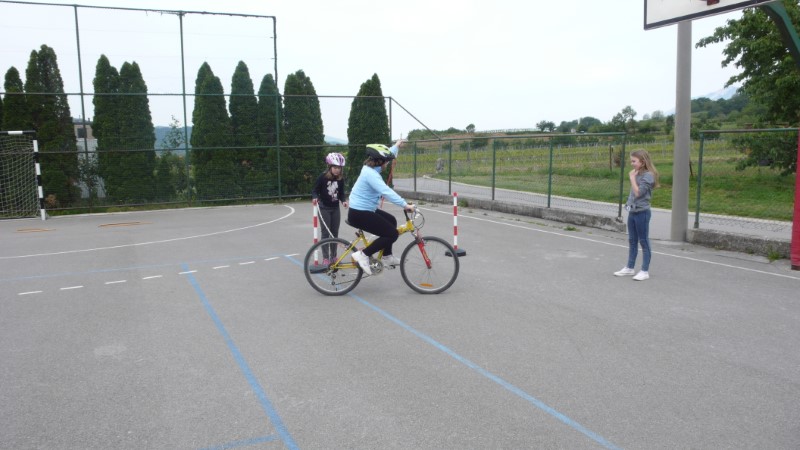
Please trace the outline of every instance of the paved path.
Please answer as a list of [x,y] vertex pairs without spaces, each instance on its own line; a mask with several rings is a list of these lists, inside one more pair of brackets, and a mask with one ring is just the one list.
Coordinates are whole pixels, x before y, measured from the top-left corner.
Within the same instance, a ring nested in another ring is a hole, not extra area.
[[[700,214],[699,228],[771,239],[791,240],[792,222],[775,221],[708,214]],[[491,188],[454,182],[450,184],[447,180],[440,180],[427,177],[419,177],[416,181],[416,191],[450,195],[451,189],[461,196],[483,199],[492,199]],[[619,217],[621,208],[616,204],[560,197],[552,197],[550,207],[573,210],[612,217]],[[547,208],[547,195],[503,189],[495,189],[494,199],[505,202],[518,203],[527,203]],[[671,210],[654,208],[651,223],[650,234],[652,239],[661,240],[670,240],[672,221]],[[405,190],[414,190],[414,179],[395,179],[393,182],[395,186]],[[694,228],[695,214],[690,211],[687,223],[689,229]]]

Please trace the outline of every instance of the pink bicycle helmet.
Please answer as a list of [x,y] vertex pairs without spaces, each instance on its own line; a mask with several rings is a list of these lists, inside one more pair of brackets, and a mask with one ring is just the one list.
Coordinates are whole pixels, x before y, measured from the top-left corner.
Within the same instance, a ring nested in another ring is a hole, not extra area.
[[330,153],[326,156],[325,160],[328,165],[339,166],[345,166],[345,157],[340,153],[333,152],[335,153]]

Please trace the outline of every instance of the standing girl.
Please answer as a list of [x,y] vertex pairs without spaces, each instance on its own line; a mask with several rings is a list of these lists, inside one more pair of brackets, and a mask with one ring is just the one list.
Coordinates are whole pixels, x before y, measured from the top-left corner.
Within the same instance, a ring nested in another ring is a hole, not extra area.
[[[649,266],[651,258],[651,251],[649,239],[649,224],[651,217],[651,209],[650,202],[653,188],[658,187],[658,173],[647,151],[642,149],[633,151],[630,156],[630,162],[633,169],[628,173],[631,186],[631,190],[626,203],[628,214],[627,226],[629,239],[629,253],[627,265],[622,269],[614,273],[615,276],[627,276],[637,274],[632,278],[637,281],[647,280],[649,276]],[[636,273],[634,269],[639,245],[641,245],[643,257],[640,271]]]
[[[340,153],[329,153],[325,159],[328,167],[326,171],[319,176],[312,190],[312,198],[318,200],[318,212],[323,226],[321,235],[323,239],[331,237],[338,237],[341,216],[339,206],[340,202],[346,209],[349,203],[345,200],[343,170],[345,163],[345,157]],[[331,248],[323,245],[323,265],[329,264],[337,255],[331,253],[335,246],[331,244]]]

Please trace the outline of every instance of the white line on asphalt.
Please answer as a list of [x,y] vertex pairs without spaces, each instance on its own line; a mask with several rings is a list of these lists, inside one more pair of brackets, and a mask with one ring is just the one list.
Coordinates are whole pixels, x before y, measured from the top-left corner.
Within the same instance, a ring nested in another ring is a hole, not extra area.
[[224,266],[218,266],[211,268],[216,270],[217,269],[228,268],[231,266],[227,265],[222,265]]
[[124,283],[128,280],[115,280],[117,281],[113,281],[105,282],[106,285],[122,283]]
[[141,279],[145,280],[157,278],[161,278],[164,276],[162,275],[156,275],[154,276],[150,276],[144,277]]
[[63,287],[59,289],[61,290],[70,290],[83,288],[85,286],[79,285],[77,286]]
[[23,295],[26,295],[42,293],[44,291],[27,291],[29,292],[24,292],[17,294],[21,296]]
[[249,229],[271,224],[289,217],[294,214],[295,209],[288,205],[280,205],[287,208],[291,211],[283,216],[270,221],[242,227],[215,232],[197,235],[187,236],[157,241],[152,241],[104,247],[100,247],[75,250],[47,253],[32,254],[13,256],[0,256],[0,260],[5,259],[12,259],[65,254],[89,252],[95,251],[148,245],[172,242],[206,237],[230,233]]

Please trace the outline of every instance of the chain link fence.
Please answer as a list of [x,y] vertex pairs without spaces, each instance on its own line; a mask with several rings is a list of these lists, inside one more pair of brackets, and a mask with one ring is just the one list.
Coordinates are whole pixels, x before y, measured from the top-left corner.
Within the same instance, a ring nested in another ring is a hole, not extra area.
[[792,156],[797,154],[798,130],[792,128],[716,131],[702,131],[693,149],[692,159],[697,162],[697,175],[692,177],[691,192],[694,196],[695,228],[713,224],[758,230],[781,231],[792,229],[795,182],[796,160],[792,161]]

